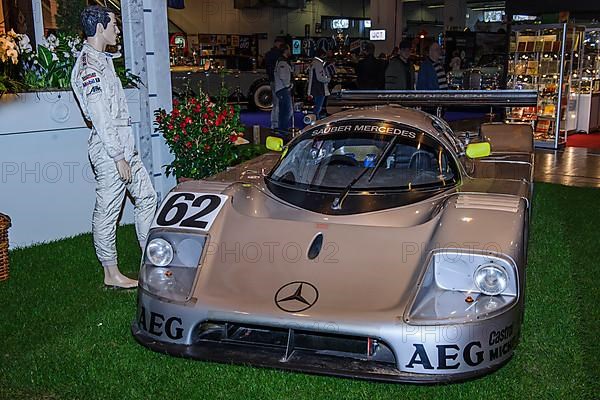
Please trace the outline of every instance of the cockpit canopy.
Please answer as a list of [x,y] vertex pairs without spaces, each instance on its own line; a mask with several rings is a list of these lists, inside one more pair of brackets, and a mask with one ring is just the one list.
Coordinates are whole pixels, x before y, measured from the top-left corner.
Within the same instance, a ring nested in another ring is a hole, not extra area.
[[[453,159],[443,147],[433,138],[412,128],[395,123],[368,121],[339,121],[330,125],[317,127],[306,132],[299,140],[295,141],[283,159],[270,175],[273,180],[306,189],[337,190],[344,189],[366,169],[371,170],[362,175],[352,186],[352,190],[359,191],[382,190],[417,190],[421,188],[432,188],[453,185],[458,178],[458,172]],[[379,162],[378,170],[373,172]]]
[[407,125],[374,119],[351,119],[336,121],[309,129],[291,143],[279,162],[266,179],[267,186],[277,196],[302,208],[328,214],[348,214],[373,211],[402,206],[424,200],[455,186],[460,181],[460,173],[454,157],[434,136]]

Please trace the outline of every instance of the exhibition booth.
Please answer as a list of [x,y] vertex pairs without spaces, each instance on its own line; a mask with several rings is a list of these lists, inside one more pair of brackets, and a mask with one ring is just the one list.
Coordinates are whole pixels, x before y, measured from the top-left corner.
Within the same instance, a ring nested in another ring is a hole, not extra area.
[[0,0],[0,301],[1,307],[0,399],[281,398],[465,398],[492,397],[596,398],[598,382],[587,356],[599,353],[595,276],[599,273],[595,256],[600,160],[600,2],[548,0],[141,0]]
[[[385,8],[374,3],[371,9],[356,6],[346,13],[315,14],[315,4],[306,10],[293,7],[286,11],[275,9],[264,14],[245,4],[222,4],[213,10],[215,17],[210,19],[191,3],[187,9],[176,10],[157,0],[146,0],[142,2],[111,2],[122,14],[124,60],[119,68],[125,78],[127,97],[138,146],[161,199],[174,185],[175,179],[165,176],[164,166],[171,162],[173,155],[161,132],[155,132],[155,113],[159,108],[169,110],[173,99],[185,102],[186,96],[204,93],[213,98],[225,95],[226,103],[240,107],[241,119],[246,125],[246,134],[263,143],[269,131],[269,118],[273,97],[265,68],[264,55],[276,37],[281,37],[291,46],[295,110],[310,114],[314,102],[306,95],[311,65],[317,50],[329,51],[328,60],[336,69],[328,88],[333,92],[329,112],[345,101],[336,93],[357,89],[357,66],[368,43],[396,46],[402,38],[410,40],[410,56],[418,75],[419,65],[424,59],[427,43],[438,42],[445,48],[444,63],[450,90],[533,90],[537,92],[537,105],[475,109],[478,119],[530,124],[533,130],[536,148],[563,149],[570,134],[588,134],[600,129],[600,28],[594,23],[552,22],[534,17],[508,19],[504,13],[490,11],[473,27],[476,31],[451,29],[432,37],[432,30],[424,25],[417,31],[413,20],[407,20],[408,31],[401,35],[375,21],[369,13],[385,13]],[[16,219],[12,244],[20,246],[83,232],[87,229],[86,215],[90,207],[92,181],[85,151],[87,127],[68,85],[68,68],[81,44],[68,26],[61,28],[55,1],[31,0],[17,8],[4,1],[2,13],[7,17],[0,27],[5,37],[10,30],[27,35],[28,42],[19,44],[30,49],[21,62],[44,61],[44,78],[22,75],[22,82],[5,81],[0,110],[2,148],[7,151],[2,174],[4,188],[15,196],[1,201],[0,209]],[[54,196],[71,193],[69,203],[60,203],[66,213],[35,206],[35,195],[41,185]],[[446,119],[468,118],[474,113],[449,106]],[[39,215],[54,215],[57,219],[43,229],[35,228]],[[287,13],[289,31],[270,26]],[[194,24],[192,16],[201,16],[213,32]],[[396,55],[393,50],[376,55],[384,64]],[[302,115],[295,115],[294,128],[303,128]],[[5,62],[3,79],[15,68]],[[42,158],[30,148],[44,148]],[[123,221],[131,221],[131,212],[128,208]],[[449,68],[454,58],[459,57],[458,64]],[[29,92],[22,92],[24,84],[30,86]],[[399,96],[395,102],[408,105]]]

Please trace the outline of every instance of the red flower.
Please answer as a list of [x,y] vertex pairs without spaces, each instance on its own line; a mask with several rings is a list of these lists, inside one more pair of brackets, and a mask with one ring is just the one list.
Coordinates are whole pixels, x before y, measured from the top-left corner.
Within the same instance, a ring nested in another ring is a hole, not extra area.
[[174,128],[175,127],[171,124],[168,125],[168,130],[173,130]]
[[182,129],[186,127],[186,121],[182,121],[180,124],[180,126]]
[[192,146],[192,143],[189,141],[185,143],[185,145],[189,150]]
[[202,127],[202,131],[203,133],[207,133],[208,132],[208,128],[206,127]]
[[177,106],[179,105],[179,101],[177,99],[173,99],[173,106]]
[[208,114],[204,113],[202,116],[203,119],[208,119]]
[[176,143],[179,141],[180,137],[177,133],[173,138],[173,141]]
[[215,124],[217,127],[221,125],[222,121],[220,117],[216,120]]
[[229,140],[233,143],[238,139],[238,136],[234,134],[233,134],[229,136]]
[[204,146],[204,150],[207,151],[209,151],[211,148],[211,146],[207,144]]
[[183,129],[182,127],[182,132],[184,136],[187,135],[187,131],[185,127]]
[[193,122],[191,116],[190,118],[189,116],[185,118],[186,125],[187,124],[191,124]]
[[175,118],[178,117],[180,114],[179,110],[175,108],[175,110],[174,108],[171,114],[172,116],[173,117]]
[[200,106],[199,104],[195,106],[194,111],[194,112],[199,113],[201,110],[201,104]]

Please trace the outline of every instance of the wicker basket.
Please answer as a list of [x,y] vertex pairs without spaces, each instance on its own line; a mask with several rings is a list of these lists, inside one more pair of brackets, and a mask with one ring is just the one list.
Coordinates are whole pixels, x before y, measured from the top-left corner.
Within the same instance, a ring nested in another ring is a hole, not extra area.
[[9,276],[9,260],[8,247],[9,249],[8,230],[11,225],[11,221],[8,216],[0,213],[0,281],[8,280]]

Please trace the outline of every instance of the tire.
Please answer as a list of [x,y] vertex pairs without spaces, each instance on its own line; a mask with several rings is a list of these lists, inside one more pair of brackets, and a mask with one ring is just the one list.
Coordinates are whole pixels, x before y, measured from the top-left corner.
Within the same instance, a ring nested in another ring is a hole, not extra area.
[[249,103],[252,108],[262,111],[270,111],[273,105],[271,88],[269,82],[266,80],[261,80],[254,83],[250,89],[249,98]]

